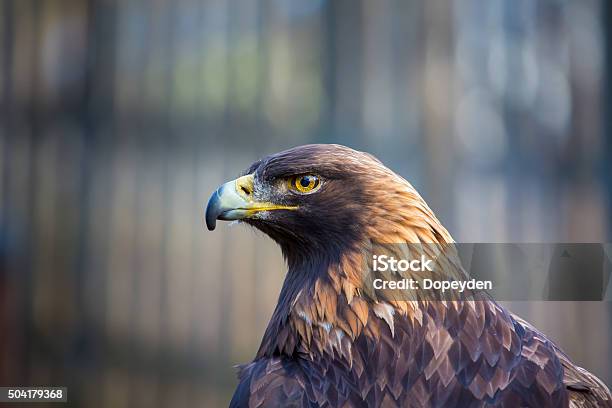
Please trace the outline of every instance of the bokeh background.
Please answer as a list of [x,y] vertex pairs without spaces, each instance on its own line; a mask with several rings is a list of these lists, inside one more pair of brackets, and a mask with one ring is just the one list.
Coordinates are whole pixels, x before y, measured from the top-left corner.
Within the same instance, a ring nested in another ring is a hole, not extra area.
[[[459,242],[609,242],[612,237],[612,81],[612,10],[605,0],[412,1],[368,0],[0,0],[0,384],[5,385],[68,385],[70,407],[179,407],[227,405],[236,382],[233,365],[251,360],[276,300],[285,269],[278,249],[265,237],[245,227],[222,225],[212,234],[202,226],[202,209],[214,188],[263,155],[308,142],[338,142],[373,153],[416,186]],[[612,304],[608,302],[512,303],[511,308],[541,328],[580,363],[612,384]]]

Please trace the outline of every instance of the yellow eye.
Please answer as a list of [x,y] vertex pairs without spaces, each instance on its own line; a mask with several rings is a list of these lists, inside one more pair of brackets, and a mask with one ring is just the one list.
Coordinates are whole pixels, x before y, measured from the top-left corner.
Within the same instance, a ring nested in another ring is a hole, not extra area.
[[310,193],[315,191],[320,185],[320,181],[318,177],[310,174],[294,176],[289,179],[289,187],[293,190],[302,193]]

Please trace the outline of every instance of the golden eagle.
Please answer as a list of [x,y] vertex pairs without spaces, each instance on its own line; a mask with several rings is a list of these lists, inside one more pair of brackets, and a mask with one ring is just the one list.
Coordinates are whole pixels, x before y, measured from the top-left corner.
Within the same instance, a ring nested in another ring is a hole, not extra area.
[[454,246],[453,239],[411,184],[396,174],[371,155],[338,145],[305,145],[271,155],[252,164],[242,176],[221,186],[209,200],[205,216],[208,229],[215,229],[216,220],[240,220],[264,232],[279,244],[289,267],[278,301],[254,361],[240,368],[239,383],[230,405],[234,407],[363,407],[477,407],[490,405],[513,407],[612,406],[612,396],[603,382],[571,361],[554,343],[532,326],[491,300],[399,300],[383,293],[374,296],[364,283],[361,271],[365,248],[373,242],[402,243],[429,243]]

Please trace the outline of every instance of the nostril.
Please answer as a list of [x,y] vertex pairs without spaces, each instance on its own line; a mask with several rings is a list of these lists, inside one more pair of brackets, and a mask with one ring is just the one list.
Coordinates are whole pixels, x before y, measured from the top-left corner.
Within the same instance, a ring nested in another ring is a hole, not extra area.
[[254,185],[253,187],[254,182],[252,174],[251,175],[243,176],[235,180],[235,192],[244,198],[243,199],[251,200],[253,196],[254,192]]

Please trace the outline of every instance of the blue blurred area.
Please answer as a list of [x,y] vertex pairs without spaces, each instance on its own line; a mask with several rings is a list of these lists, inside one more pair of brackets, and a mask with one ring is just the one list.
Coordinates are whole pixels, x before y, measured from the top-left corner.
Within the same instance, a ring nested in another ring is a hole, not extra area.
[[[307,142],[340,143],[371,152],[416,186],[458,242],[606,242],[611,240],[612,142],[610,128],[610,56],[609,10],[604,1],[434,1],[160,0],[5,0],[0,3],[0,327],[0,383],[68,385],[71,405],[91,407],[225,406],[236,383],[232,366],[253,357],[283,280],[284,267],[278,250],[265,238],[243,227],[222,227],[212,235],[202,228],[202,207],[212,190],[261,156]],[[609,303],[515,303],[511,307],[555,339],[574,359],[612,383],[612,310]]]

